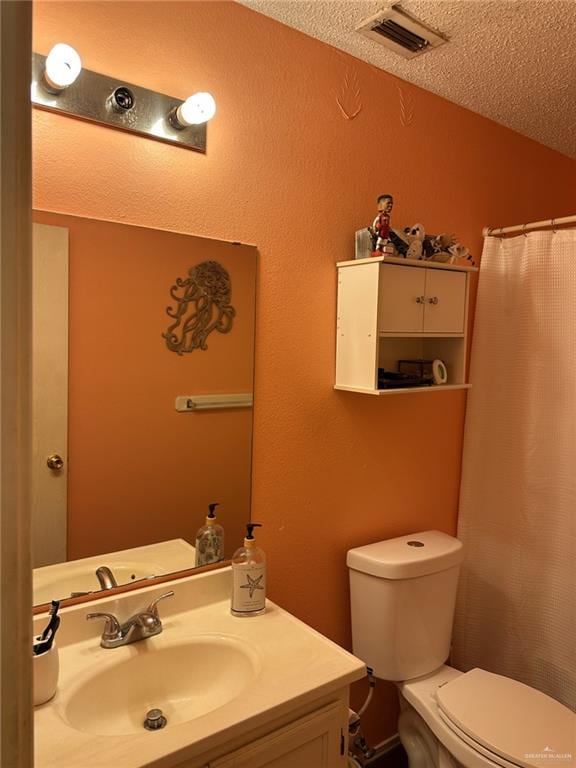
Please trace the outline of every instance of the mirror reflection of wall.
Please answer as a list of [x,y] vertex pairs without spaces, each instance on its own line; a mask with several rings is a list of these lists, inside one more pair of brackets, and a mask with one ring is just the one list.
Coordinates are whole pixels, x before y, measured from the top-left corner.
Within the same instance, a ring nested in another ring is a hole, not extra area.
[[[250,515],[252,407],[177,413],[175,403],[177,396],[253,393],[256,248],[170,232],[37,211],[33,219],[53,233],[56,226],[68,237],[69,271],[68,453],[61,471],[48,468],[47,457],[67,449],[48,443],[38,450],[35,465],[49,490],[35,484],[35,565],[53,564],[58,545],[68,560],[99,557],[107,565],[105,554],[180,539],[194,546],[196,532],[204,523],[210,502],[219,502],[219,520],[226,532],[225,554],[227,558],[242,540],[244,525]],[[162,335],[173,321],[165,310],[176,305],[169,292],[179,278],[186,278],[190,267],[205,261],[217,261],[230,275],[233,325],[228,333],[211,332],[206,339],[207,350],[197,349],[180,355],[169,349]],[[35,414],[54,413],[55,405],[44,385],[35,404]],[[55,494],[68,502],[60,524],[51,494],[58,483],[67,482],[67,491]],[[146,558],[140,568],[117,565],[119,582],[142,576],[148,566]],[[187,554],[183,548],[180,554],[170,553],[164,573],[182,569]],[[43,362],[56,371],[57,361],[49,355]],[[56,315],[61,298],[52,305]],[[94,591],[100,587],[94,575]],[[155,570],[161,569],[156,557]]]

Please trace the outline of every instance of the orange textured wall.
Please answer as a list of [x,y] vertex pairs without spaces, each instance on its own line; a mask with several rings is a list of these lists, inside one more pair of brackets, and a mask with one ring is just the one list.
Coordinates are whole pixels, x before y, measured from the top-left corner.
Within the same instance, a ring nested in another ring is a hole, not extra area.
[[[207,156],[42,112],[34,112],[35,207],[257,244],[261,255],[257,334],[253,517],[264,524],[260,539],[269,556],[270,597],[338,642],[349,645],[348,593],[345,554],[348,548],[405,532],[434,528],[455,531],[465,397],[462,391],[377,398],[334,391],[335,262],[353,256],[354,231],[373,220],[376,195],[389,191],[396,197],[393,225],[422,222],[429,231],[456,232],[476,255],[481,251],[481,227],[567,215],[576,209],[576,163],[528,139],[241,6],[226,2],[35,2],[35,50],[45,54],[56,41],[65,40],[80,50],[86,67],[183,98],[198,89],[214,93],[219,111],[209,126]],[[357,104],[345,81],[357,86],[362,109],[354,121],[345,118],[336,100]],[[382,731],[392,729],[392,708]]]

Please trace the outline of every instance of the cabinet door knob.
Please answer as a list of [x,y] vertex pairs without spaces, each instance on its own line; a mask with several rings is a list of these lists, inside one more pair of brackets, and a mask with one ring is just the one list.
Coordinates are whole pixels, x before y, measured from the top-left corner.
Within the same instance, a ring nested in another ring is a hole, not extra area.
[[436,296],[434,296],[427,299],[427,300],[429,304],[436,305],[439,303],[438,297]]
[[416,297],[416,303],[421,304],[425,303],[426,299],[426,297],[424,296],[420,296]]

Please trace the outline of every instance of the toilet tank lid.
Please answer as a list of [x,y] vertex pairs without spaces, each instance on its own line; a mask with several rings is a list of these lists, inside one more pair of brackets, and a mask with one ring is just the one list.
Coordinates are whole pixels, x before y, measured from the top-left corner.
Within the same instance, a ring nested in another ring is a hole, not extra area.
[[385,579],[408,579],[443,571],[461,563],[463,556],[463,546],[459,540],[447,534],[437,531],[425,531],[379,542],[349,550],[347,554],[347,564],[350,569]]

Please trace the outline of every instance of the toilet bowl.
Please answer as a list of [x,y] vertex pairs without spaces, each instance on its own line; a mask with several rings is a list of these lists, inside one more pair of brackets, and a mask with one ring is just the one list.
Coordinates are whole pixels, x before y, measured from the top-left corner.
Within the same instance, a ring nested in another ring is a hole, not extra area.
[[[398,733],[410,757],[410,768],[428,768],[432,766],[463,766],[470,768],[541,768],[552,765],[575,766],[576,716],[569,709],[550,697],[512,679],[477,669],[462,673],[448,666],[443,666],[430,675],[398,684],[401,706]],[[419,755],[430,751],[429,745],[436,743],[427,762],[419,759]]]
[[548,768],[574,768],[576,764],[576,715],[554,699],[515,680],[476,668],[464,673],[444,664],[448,657],[460,563],[463,555],[461,542],[438,531],[428,531],[349,550],[347,559],[350,575],[353,645],[354,653],[364,660],[378,678],[396,682],[400,696],[399,736],[408,755],[410,768]]

